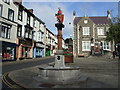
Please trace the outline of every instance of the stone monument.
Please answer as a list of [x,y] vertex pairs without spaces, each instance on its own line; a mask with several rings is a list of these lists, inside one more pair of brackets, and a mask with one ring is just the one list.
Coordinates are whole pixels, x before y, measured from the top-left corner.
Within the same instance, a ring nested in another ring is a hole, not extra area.
[[58,22],[55,24],[55,27],[57,27],[58,33],[57,37],[58,41],[58,49],[55,55],[55,66],[53,67],[58,68],[64,68],[65,66],[65,65],[64,61],[65,63],[64,58],[64,53],[62,49],[62,38],[63,40],[62,35],[62,28],[64,28],[64,23],[63,25],[64,18],[64,14],[63,16],[62,11],[59,7],[58,9],[59,9],[57,13],[58,14],[55,14],[56,17]]
[[64,28],[63,22],[64,18],[64,15],[63,15],[61,10],[60,7],[57,14],[55,14],[57,18],[58,23],[55,24],[55,27],[57,27],[58,33],[57,37],[58,39],[58,49],[55,55],[55,64],[54,66],[42,67],[38,67],[39,71],[39,74],[37,80],[40,81],[42,82],[40,83],[45,83],[60,84],[66,84],[73,83],[81,80],[78,79],[81,77],[80,72],[80,67],[66,67],[65,64],[64,57],[64,53],[62,49],[62,28]]

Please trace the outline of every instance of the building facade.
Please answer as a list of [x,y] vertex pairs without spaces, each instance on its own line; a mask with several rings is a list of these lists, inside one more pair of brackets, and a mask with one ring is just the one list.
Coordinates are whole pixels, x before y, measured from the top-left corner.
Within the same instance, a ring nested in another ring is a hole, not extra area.
[[109,28],[110,23],[111,23],[110,17],[110,13],[111,12],[107,11],[107,16],[100,16],[90,17],[86,16],[82,17],[78,17],[74,16],[75,17],[74,20],[74,28],[73,37],[74,35],[73,44],[73,50],[74,56],[79,56],[83,55],[86,56],[92,54],[94,54],[96,50],[95,48],[96,44],[99,45],[99,48],[96,48],[104,51],[112,51],[113,49],[113,43],[111,42],[107,42],[106,39],[106,32]]
[[15,3],[17,10],[18,8],[17,12],[16,17],[17,15],[17,20],[16,20],[18,23],[17,29],[17,33],[15,34],[17,34],[16,43],[17,44],[16,51],[17,52],[16,55],[17,59],[32,58],[33,56],[33,46],[34,48],[33,33],[34,32],[33,29],[34,29],[33,24],[34,16],[31,11],[25,8],[22,4],[18,2],[14,2],[14,5]]
[[45,23],[40,19],[34,15],[33,10],[34,9],[28,9],[22,5],[22,0],[0,0],[0,32],[1,30],[0,37],[0,43],[2,43],[2,49],[1,53],[3,61],[10,60],[19,60],[27,58],[27,59],[32,58],[38,58],[48,56],[53,56],[57,49],[57,36],[52,33],[47,27],[46,29]]
[[45,57],[45,38],[46,28],[44,24],[46,24],[39,19],[37,19],[33,22],[35,23],[34,27],[35,25],[34,30],[34,35],[33,33],[34,39],[33,37],[34,43],[34,50],[33,55],[34,53],[34,58]]
[[46,43],[46,56],[51,56],[55,55],[55,53],[57,50],[57,36],[51,32],[47,27],[46,29],[46,41],[45,39]]
[[17,27],[18,23],[16,21],[17,19],[15,15],[17,14],[17,10],[15,5],[14,4],[14,3],[8,1],[10,0],[0,0],[0,33],[1,31],[0,36],[0,41],[2,44],[2,59],[3,61],[10,60],[16,60],[16,40],[17,34],[16,36],[17,31]]

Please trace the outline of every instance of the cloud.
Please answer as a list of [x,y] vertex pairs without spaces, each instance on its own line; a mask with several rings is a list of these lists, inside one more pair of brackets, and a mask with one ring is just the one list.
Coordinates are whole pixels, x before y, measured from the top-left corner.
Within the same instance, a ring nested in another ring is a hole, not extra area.
[[43,2],[45,3],[41,2],[37,3],[35,2],[31,3],[30,1],[29,3],[27,2],[23,4],[28,8],[32,8],[34,10],[34,14],[38,17],[44,22],[45,22],[46,25],[49,30],[55,34],[57,34],[57,30],[55,26],[55,23],[57,23],[57,20],[55,16],[55,13],[57,13],[58,7],[61,7],[62,10],[64,15],[65,15],[65,19],[63,23],[65,24],[65,28],[63,30],[63,37],[65,38],[70,36],[71,34],[72,36],[72,26],[68,24],[70,23],[68,22],[72,22],[72,14],[68,11],[66,6],[61,4],[62,3],[53,2],[55,3],[51,2],[53,3],[47,3]]

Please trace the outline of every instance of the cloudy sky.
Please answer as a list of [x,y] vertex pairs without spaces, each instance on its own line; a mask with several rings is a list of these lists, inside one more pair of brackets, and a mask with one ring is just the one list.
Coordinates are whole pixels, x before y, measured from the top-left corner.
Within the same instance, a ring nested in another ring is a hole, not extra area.
[[72,23],[73,19],[73,13],[74,9],[76,12],[76,16],[80,16],[80,17],[85,15],[85,13],[89,16],[106,16],[107,14],[107,10],[110,10],[111,12],[111,16],[114,17],[118,15],[118,3],[116,2],[42,2],[38,0],[39,1],[29,2],[24,0],[23,4],[26,8],[30,9],[34,9],[34,14],[38,17],[43,21],[44,21],[48,29],[54,33],[55,34],[57,34],[57,29],[55,27],[55,23],[57,23],[57,20],[55,16],[55,13],[57,13],[58,9],[59,6],[61,8],[64,15],[65,15],[65,19],[63,23],[65,24],[65,28],[63,30],[63,37],[64,39],[70,37],[72,35],[72,31],[73,29],[72,25],[73,24],[69,24],[70,22]]

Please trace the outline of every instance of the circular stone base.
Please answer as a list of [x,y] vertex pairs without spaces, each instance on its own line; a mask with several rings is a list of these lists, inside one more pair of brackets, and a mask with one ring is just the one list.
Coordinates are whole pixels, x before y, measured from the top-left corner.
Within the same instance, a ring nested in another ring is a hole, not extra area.
[[[61,68],[57,69],[53,67],[49,68],[51,67],[47,68],[40,68],[39,66],[39,72],[40,70],[38,77],[41,79],[39,80],[43,79],[45,80],[42,80],[48,83],[49,82],[50,84],[51,80],[54,85],[54,83],[57,84],[55,83],[60,84],[68,84],[73,83],[79,81],[80,81],[80,77],[82,80],[80,73],[80,68],[78,67],[73,67],[75,68],[69,67]],[[38,80],[40,79],[36,79]]]

